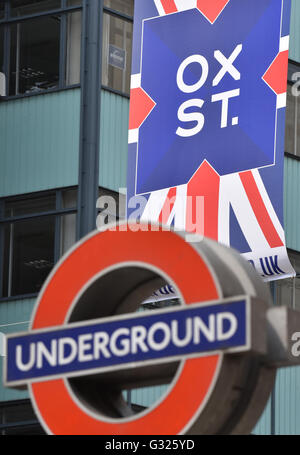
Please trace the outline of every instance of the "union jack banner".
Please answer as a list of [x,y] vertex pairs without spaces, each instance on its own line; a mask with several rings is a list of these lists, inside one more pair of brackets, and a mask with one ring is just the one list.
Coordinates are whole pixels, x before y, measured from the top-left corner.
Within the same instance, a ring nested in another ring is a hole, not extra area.
[[294,272],[287,255],[283,225],[283,160],[290,12],[290,0],[176,0],[148,0],[135,2],[134,36],[129,124],[128,181],[128,218],[136,216],[138,204],[140,221],[154,221],[216,240],[239,251],[266,281],[294,276]]

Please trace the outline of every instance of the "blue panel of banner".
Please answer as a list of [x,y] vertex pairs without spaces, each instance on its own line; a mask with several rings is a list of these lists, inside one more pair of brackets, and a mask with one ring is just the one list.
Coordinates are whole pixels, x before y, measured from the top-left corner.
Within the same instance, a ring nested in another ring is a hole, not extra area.
[[128,219],[158,222],[186,231],[206,236],[237,249],[254,267],[266,281],[293,276],[294,272],[287,255],[283,225],[283,163],[290,11],[290,0],[223,0],[216,2],[200,0],[150,0],[146,2],[135,2],[134,34],[129,131],[128,172]]

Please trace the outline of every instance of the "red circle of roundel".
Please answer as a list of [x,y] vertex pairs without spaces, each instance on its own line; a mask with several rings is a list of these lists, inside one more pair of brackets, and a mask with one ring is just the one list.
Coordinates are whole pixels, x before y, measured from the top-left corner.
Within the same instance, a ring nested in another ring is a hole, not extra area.
[[[134,229],[130,226],[127,230],[97,232],[84,239],[56,268],[46,283],[37,302],[31,326],[32,329],[63,325],[66,321],[66,316],[72,303],[84,285],[102,270],[123,262],[138,262],[152,265],[170,277],[180,291],[186,305],[221,298],[217,282],[207,265],[194,248],[172,231],[145,231]],[[31,395],[37,411],[48,432],[57,435],[157,435],[178,434],[188,427],[190,422],[203,406],[216,379],[220,358],[220,354],[190,359],[183,362],[182,369],[165,396],[158,404],[150,408],[148,412],[125,419],[111,420],[88,414],[72,399],[64,378],[31,384]]]

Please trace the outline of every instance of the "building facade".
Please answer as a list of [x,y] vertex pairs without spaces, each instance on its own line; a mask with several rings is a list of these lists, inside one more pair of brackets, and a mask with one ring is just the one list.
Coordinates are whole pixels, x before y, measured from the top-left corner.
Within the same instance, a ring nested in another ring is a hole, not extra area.
[[[54,265],[80,236],[78,228],[83,206],[85,202],[82,187],[84,183],[82,156],[85,152],[82,122],[85,111],[82,77],[88,52],[85,38],[88,38],[86,14],[86,7],[91,0],[0,0],[0,68],[6,80],[5,96],[0,97],[0,346],[0,374],[5,353],[3,334],[27,330],[33,306],[43,282]],[[127,141],[133,17],[134,0],[99,0],[101,11],[101,24],[98,45],[102,78],[98,83],[100,105],[98,131],[97,195],[113,195],[117,206],[124,208],[127,166]],[[286,125],[284,194],[285,228],[289,256],[297,274],[295,278],[278,281],[272,288],[275,304],[284,304],[300,310],[300,172],[300,18],[300,5],[298,0],[292,0],[291,27]],[[274,390],[264,413],[253,434],[300,434],[300,367],[279,370]],[[27,391],[6,390],[0,383],[0,434],[44,434],[31,407]],[[135,409],[148,406],[164,392],[165,385],[123,393]],[[115,215],[111,214],[109,221],[116,220]]]

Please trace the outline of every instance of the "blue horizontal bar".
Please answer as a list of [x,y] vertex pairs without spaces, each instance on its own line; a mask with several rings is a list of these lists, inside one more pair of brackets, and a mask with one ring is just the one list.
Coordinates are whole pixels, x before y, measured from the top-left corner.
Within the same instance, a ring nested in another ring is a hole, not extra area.
[[7,338],[7,372],[6,385],[20,381],[26,382],[39,379],[50,379],[54,377],[80,375],[134,366],[145,363],[159,363],[221,350],[234,350],[247,346],[247,299],[238,298],[216,303],[197,304],[182,306],[131,315],[127,315],[67,325],[60,328],[39,330],[24,335],[16,334]]

